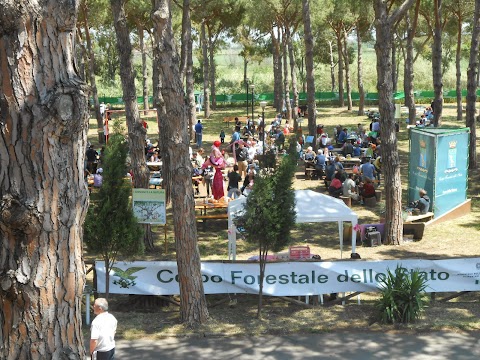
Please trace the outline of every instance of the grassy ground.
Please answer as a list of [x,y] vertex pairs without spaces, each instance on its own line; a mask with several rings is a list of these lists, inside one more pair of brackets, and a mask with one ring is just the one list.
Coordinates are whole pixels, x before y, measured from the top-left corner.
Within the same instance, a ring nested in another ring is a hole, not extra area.
[[[211,319],[205,326],[192,332],[178,325],[178,312],[175,306],[160,308],[155,306],[132,309],[127,296],[112,296],[113,311],[119,320],[119,336],[129,338],[177,335],[188,333],[228,335],[241,334],[280,334],[300,332],[322,332],[335,330],[366,329],[373,331],[386,331],[392,327],[370,324],[373,314],[373,304],[377,294],[361,294],[361,305],[357,305],[357,298],[349,300],[345,306],[321,307],[306,309],[275,298],[266,298],[264,310],[264,320],[255,320],[256,308],[256,296],[242,295],[234,300],[225,295],[206,296],[211,305],[221,300],[227,301],[217,306],[209,306]],[[423,239],[417,242],[405,243],[399,246],[361,247],[357,248],[363,259],[439,258],[480,256],[479,172],[475,170],[469,172],[469,196],[472,200],[472,212],[462,218],[427,227]],[[424,316],[417,324],[402,328],[418,331],[437,329],[480,330],[480,307],[477,294],[471,293],[447,303],[439,300],[431,303]],[[294,244],[308,244],[312,252],[327,260],[340,260],[339,243],[336,224],[299,224],[294,231]],[[198,228],[198,242],[202,260],[227,260],[227,220],[209,221],[205,232],[200,224]],[[334,108],[320,108],[317,122],[325,125],[328,133],[333,133],[333,127],[338,124],[353,128],[359,123],[370,124],[366,116],[357,117],[355,112],[344,111]],[[224,116],[245,115],[246,108],[216,111],[210,119],[204,121],[205,128],[204,143],[206,148],[216,139],[222,127],[229,134],[222,120]],[[163,250],[163,228],[154,229],[157,235],[156,250],[145,255],[142,259],[153,260],[175,260],[175,255],[172,224],[170,216],[167,235],[168,251]],[[408,139],[404,123],[399,136],[399,146],[404,194],[406,190],[408,160]],[[299,165],[294,184],[295,189],[309,189],[324,192],[324,186],[317,180],[304,180],[303,170]],[[359,223],[370,223],[379,221],[380,202],[376,208],[368,209],[355,204],[352,209],[359,214]],[[239,240],[237,246],[237,259],[246,259],[257,254],[256,247]],[[465,126],[455,119],[455,107],[446,104],[444,125]],[[153,139],[156,125],[152,118],[149,122],[149,132]],[[274,117],[275,113],[267,107],[266,116],[267,120]],[[96,133],[91,130],[89,137],[93,140]],[[91,260],[93,256],[87,252],[86,259]],[[350,253],[347,245],[345,254]]]

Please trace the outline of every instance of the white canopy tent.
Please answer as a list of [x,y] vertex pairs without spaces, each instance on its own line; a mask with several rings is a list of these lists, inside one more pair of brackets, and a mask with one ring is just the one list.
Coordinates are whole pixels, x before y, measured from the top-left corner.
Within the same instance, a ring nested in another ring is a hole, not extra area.
[[[358,215],[349,208],[342,200],[310,190],[295,190],[295,196],[296,223],[323,222],[338,222],[340,242],[341,258],[343,254],[343,222],[352,222],[352,230],[358,223]],[[246,201],[246,197],[242,197],[228,203],[228,232],[229,244],[228,246],[229,260],[236,260],[236,240],[237,230],[233,222],[235,215],[243,211],[244,204]],[[352,253],[355,253],[356,245],[356,231],[352,231]]]

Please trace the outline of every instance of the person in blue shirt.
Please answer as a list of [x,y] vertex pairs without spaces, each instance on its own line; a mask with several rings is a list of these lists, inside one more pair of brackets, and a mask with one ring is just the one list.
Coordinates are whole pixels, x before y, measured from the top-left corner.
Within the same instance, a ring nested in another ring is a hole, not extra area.
[[367,158],[367,161],[363,164],[360,167],[360,171],[362,175],[362,179],[364,182],[366,178],[367,178],[373,181],[374,179],[375,181],[375,166],[371,163],[370,158]]
[[194,128],[196,135],[196,140],[197,146],[198,148],[202,147],[203,128],[203,125],[201,124],[201,120],[198,120],[198,121]]
[[338,136],[338,142],[342,144],[345,143],[345,142],[347,138],[347,129],[345,128],[341,131],[340,132]]
[[357,143],[354,148],[353,151],[353,156],[355,157],[359,157],[361,154],[361,149],[360,144]]
[[322,149],[320,149],[319,148],[318,153],[315,159],[315,167],[318,178],[320,178],[324,176],[325,175],[326,161],[326,157],[324,154]]

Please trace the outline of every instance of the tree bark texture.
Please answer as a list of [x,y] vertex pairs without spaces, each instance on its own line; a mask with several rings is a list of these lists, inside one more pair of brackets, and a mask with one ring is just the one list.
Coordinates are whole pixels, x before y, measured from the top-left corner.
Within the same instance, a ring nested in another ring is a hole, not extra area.
[[351,90],[350,69],[349,59],[348,48],[348,36],[347,31],[344,27],[343,31],[344,37],[344,46],[343,51],[345,66],[345,78],[346,82],[347,98],[347,106],[348,110],[352,110],[353,106],[352,101]]
[[443,85],[442,62],[442,26],[441,22],[442,14],[441,10],[442,4],[442,0],[434,0],[435,27],[434,27],[432,51],[432,77],[435,96],[434,103],[434,126],[437,127],[441,125],[441,120],[443,108]]
[[209,317],[204,291],[200,266],[200,255],[197,243],[196,223],[194,209],[194,196],[191,181],[192,166],[189,157],[189,148],[183,88],[178,69],[178,57],[174,45],[170,8],[168,0],[153,0],[153,9],[152,18],[154,22],[155,30],[161,40],[160,49],[160,72],[163,83],[170,85],[162,88],[162,94],[165,102],[167,121],[161,125],[168,141],[166,146],[169,158],[174,159],[165,171],[171,173],[172,183],[172,199],[174,200],[173,215],[180,293],[180,320],[188,326],[196,326],[206,321]]
[[103,122],[104,120],[100,112],[100,106],[96,84],[95,73],[95,56],[92,45],[89,27],[89,14],[87,1],[83,1],[84,23],[84,27],[85,37],[87,45],[88,58],[89,72],[89,77],[91,90],[94,102],[95,116],[97,122],[98,140],[100,144],[104,144],[104,137]]
[[475,9],[474,13],[472,37],[470,49],[469,65],[467,71],[467,83],[466,116],[466,124],[470,129],[469,160],[469,169],[477,169],[476,143],[476,115],[477,117],[476,105],[477,95],[476,97],[477,86],[478,68],[479,64],[478,59],[479,53],[480,31],[480,1],[476,0],[475,3]]
[[277,112],[281,113],[283,109],[284,95],[282,81],[283,83],[282,66],[282,60],[280,48],[280,40],[279,36],[275,36],[273,28],[271,32],[272,37],[273,51],[273,60],[274,82],[274,95],[276,104],[275,105]]
[[405,104],[409,112],[409,124],[415,124],[416,116],[416,110],[414,94],[414,41],[418,20],[420,0],[416,0],[413,20],[410,15],[410,11],[406,13],[406,25],[407,29],[406,50],[406,56],[404,66],[404,82]]
[[290,98],[290,87],[288,67],[288,59],[287,55],[288,51],[287,44],[287,38],[284,30],[282,36],[282,45],[283,67],[283,77],[284,87],[285,101],[286,115],[286,119],[291,123],[292,116],[292,112]]
[[456,58],[455,62],[456,66],[456,89],[457,111],[457,120],[462,120],[463,116],[462,94],[461,79],[461,60],[462,56],[461,52],[462,48],[462,31],[463,19],[460,13],[457,18],[457,35]]
[[332,41],[328,41],[329,47],[330,61],[330,65],[331,85],[331,91],[334,92],[335,92],[336,88],[335,69],[336,64],[335,64],[334,60],[333,49],[333,43]]
[[358,110],[357,115],[361,116],[365,115],[365,91],[363,81],[363,67],[362,46],[362,42],[361,31],[359,23],[357,23],[357,76],[357,80],[359,95],[359,106]]
[[392,87],[392,91],[393,93],[397,92],[398,75],[398,71],[397,66],[398,64],[396,52],[396,45],[394,40],[392,40]]
[[182,21],[182,28],[185,28],[185,36],[184,41],[186,41],[186,67],[185,72],[186,84],[186,88],[188,103],[187,111],[188,115],[188,128],[189,138],[191,142],[194,138],[194,130],[193,125],[197,123],[196,118],[196,107],[194,91],[193,59],[193,43],[191,34],[192,32],[191,20],[190,11],[190,0],[184,0],[183,5],[183,21],[187,23],[184,25]]
[[144,110],[149,110],[149,103],[148,98],[149,96],[147,79],[148,79],[147,61],[147,57],[145,45],[144,40],[144,29],[142,25],[138,25],[137,29],[139,38],[139,44],[141,53],[142,61],[142,86],[143,102]]
[[209,28],[208,31],[208,39],[209,61],[210,69],[209,73],[210,77],[210,82],[211,106],[212,110],[216,110],[216,85],[215,80],[216,76],[215,53],[215,43],[213,39],[213,33],[212,35]]
[[292,116],[295,123],[298,116],[299,98],[296,70],[294,51],[291,35],[287,27],[287,41],[289,58],[290,70],[292,88],[293,98],[293,103]]
[[203,91],[204,97],[204,101],[203,105],[204,109],[204,117],[209,119],[210,115],[210,97],[209,80],[210,78],[209,73],[210,69],[208,51],[208,45],[206,33],[206,25],[204,20],[201,25],[201,42],[202,46],[203,66],[203,83],[204,87]]
[[114,24],[117,40],[117,47],[120,60],[120,73],[123,95],[123,100],[125,104],[125,111],[128,134],[129,147],[130,151],[131,166],[134,176],[134,188],[148,188],[149,175],[149,171],[146,165],[146,160],[144,150],[146,130],[139,115],[135,85],[135,78],[132,60],[132,47],[130,41],[130,33],[127,26],[126,18],[124,8],[124,0],[111,0],[112,11],[114,19]]
[[339,101],[339,105],[340,107],[344,107],[345,103],[344,96],[344,65],[342,40],[343,38],[343,33],[339,30],[335,32],[336,36],[337,43],[338,61],[338,81]]
[[74,46],[78,1],[41,1],[3,2],[0,14],[0,234],[0,358],[8,360],[39,359],[84,359],[85,352],[82,332],[81,301],[85,278],[82,249],[82,227],[88,205],[87,189],[84,180],[84,154],[87,140],[86,133],[88,126],[88,88],[78,75],[74,66]]
[[316,112],[315,91],[314,68],[313,54],[314,52],[313,37],[311,27],[309,0],[302,0],[302,10],[304,22],[304,28],[305,56],[306,72],[307,92],[308,120],[308,128],[310,134],[316,134]]
[[375,45],[375,49],[377,58],[377,89],[379,97],[379,110],[381,118],[382,155],[383,173],[385,181],[386,215],[385,237],[387,244],[399,244],[402,237],[403,220],[402,217],[402,195],[401,190],[400,167],[395,126],[393,92],[392,69],[392,43],[393,39],[392,32],[393,25],[391,19],[388,15],[385,1],[380,0],[375,0],[374,5],[376,18],[375,23],[376,32],[377,36]]

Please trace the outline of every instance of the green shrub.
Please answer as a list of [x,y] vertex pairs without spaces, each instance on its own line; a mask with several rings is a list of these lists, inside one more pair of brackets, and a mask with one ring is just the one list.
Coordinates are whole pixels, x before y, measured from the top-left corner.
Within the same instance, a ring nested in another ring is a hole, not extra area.
[[388,271],[385,279],[380,282],[380,286],[381,298],[376,302],[376,307],[380,321],[384,323],[396,324],[399,323],[409,323],[418,319],[423,312],[427,302],[425,295],[425,290],[427,286],[427,280],[419,270],[408,271],[399,264],[394,272]]

